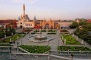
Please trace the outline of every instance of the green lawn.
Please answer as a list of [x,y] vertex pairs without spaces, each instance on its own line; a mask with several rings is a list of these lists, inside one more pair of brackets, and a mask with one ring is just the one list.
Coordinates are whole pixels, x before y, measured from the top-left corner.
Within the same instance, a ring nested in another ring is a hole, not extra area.
[[0,46],[12,46],[8,43],[9,44],[1,44],[0,42]]
[[31,46],[27,45],[24,45],[20,46],[20,47],[27,51],[31,53],[44,53],[49,51],[50,49],[50,47],[48,46]]
[[0,43],[9,43],[11,38],[12,43],[13,42],[14,42],[18,39],[24,36],[24,34],[16,34],[14,35],[9,37],[3,40],[0,40]]
[[66,44],[69,45],[78,45],[82,44],[75,39],[75,38],[68,34],[62,34],[62,37],[65,42],[66,40]]
[[67,50],[72,51],[81,51],[79,50],[84,51],[91,51],[91,49],[90,49],[86,47],[80,47],[68,46],[58,46],[58,50],[61,51],[69,51]]

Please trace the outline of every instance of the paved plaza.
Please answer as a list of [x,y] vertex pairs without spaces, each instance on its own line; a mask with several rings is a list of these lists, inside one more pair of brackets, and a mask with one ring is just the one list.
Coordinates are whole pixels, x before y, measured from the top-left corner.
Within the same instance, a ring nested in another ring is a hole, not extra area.
[[[21,44],[24,45],[47,45],[51,46],[51,50],[54,51],[56,50],[57,52],[57,46],[59,46],[63,45],[62,40],[60,38],[60,31],[58,29],[57,34],[47,34],[47,36],[49,36],[53,37],[53,40],[46,42],[38,43],[37,41],[37,43],[29,41],[29,37],[33,35],[32,33],[31,35],[31,32],[24,37],[19,40],[18,41],[21,46]],[[43,32],[43,34],[47,33],[48,32]]]

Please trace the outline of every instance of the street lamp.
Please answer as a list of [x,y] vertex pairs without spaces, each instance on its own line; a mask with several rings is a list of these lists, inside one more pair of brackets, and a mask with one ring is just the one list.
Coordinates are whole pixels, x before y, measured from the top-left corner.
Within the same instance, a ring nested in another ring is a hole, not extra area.
[[6,39],[6,34],[5,37]]
[[11,38],[9,44],[10,42],[10,60],[11,58],[11,52],[12,54],[11,49],[11,45],[12,43]]
[[[58,41],[58,47],[59,45],[59,39]],[[61,38],[60,37],[60,39],[61,39]]]
[[21,39],[21,46],[22,44],[22,37]]
[[17,40],[17,51],[18,53],[18,48],[19,42]]
[[[49,49],[48,60],[50,60],[50,51]],[[48,47],[49,45],[49,40],[48,42]]]
[[12,35],[13,37],[13,32]]

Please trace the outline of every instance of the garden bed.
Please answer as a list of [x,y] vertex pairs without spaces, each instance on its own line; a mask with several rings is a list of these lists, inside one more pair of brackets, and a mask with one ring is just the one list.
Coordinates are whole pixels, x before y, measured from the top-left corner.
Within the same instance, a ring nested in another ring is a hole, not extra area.
[[56,34],[56,32],[49,32],[46,34]]
[[58,32],[55,30],[48,30],[48,32]]
[[75,39],[75,38],[68,34],[62,34],[61,39],[62,37],[63,43],[64,43],[68,45],[80,45],[81,43]]
[[27,51],[31,53],[44,53],[49,51],[50,49],[50,47],[48,46],[31,46],[27,45],[24,45],[20,46],[20,47]]
[[60,33],[63,34],[68,34],[70,33],[66,30],[60,30]]
[[86,47],[81,46],[81,47],[69,46],[58,46],[58,50],[61,51],[91,51],[91,49]]
[[32,32],[31,34],[36,34],[36,32]]

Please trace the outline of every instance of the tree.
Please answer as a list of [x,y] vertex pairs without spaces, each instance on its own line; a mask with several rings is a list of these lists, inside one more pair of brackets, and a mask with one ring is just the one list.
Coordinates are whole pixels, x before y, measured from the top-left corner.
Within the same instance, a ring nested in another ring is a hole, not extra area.
[[87,43],[91,44],[91,34],[88,33],[91,32],[91,23],[89,23],[85,22],[87,23],[83,22],[81,23],[82,29],[77,28],[75,32],[73,33],[76,35],[80,38],[87,42]]
[[77,28],[78,27],[78,23],[74,21],[69,27],[72,28]]

